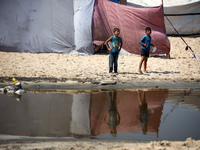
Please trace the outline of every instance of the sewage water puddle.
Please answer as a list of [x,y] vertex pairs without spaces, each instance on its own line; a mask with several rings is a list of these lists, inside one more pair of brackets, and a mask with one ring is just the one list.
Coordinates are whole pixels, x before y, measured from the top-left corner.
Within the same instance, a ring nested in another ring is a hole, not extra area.
[[69,91],[65,90],[61,91],[53,90],[29,91],[20,96],[12,95],[0,94],[0,136],[9,135],[35,137],[66,137],[84,139],[96,139],[119,140],[139,140],[143,141],[158,140],[183,141],[190,137],[196,140],[200,140],[200,130],[199,126],[200,122],[200,89],[194,89],[128,89],[126,90],[82,91]]

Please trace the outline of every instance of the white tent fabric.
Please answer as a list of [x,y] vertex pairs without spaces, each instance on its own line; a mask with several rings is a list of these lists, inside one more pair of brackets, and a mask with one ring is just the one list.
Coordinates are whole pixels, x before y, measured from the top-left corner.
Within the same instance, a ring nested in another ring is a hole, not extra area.
[[[190,2],[186,4],[173,6],[169,6],[164,8],[164,12],[165,14],[174,26],[178,32],[182,35],[200,34],[200,1],[195,1],[197,2]],[[165,23],[167,34],[170,35],[177,34],[173,28],[170,24],[168,20],[165,17]]]
[[[168,1],[168,4],[171,4],[167,6],[164,5],[164,12],[165,16],[167,16],[177,30],[181,35],[185,35],[200,34],[200,25],[199,27],[200,21],[200,0],[196,0],[189,2],[191,1],[186,0],[182,0],[182,3],[178,5],[177,5],[181,0],[177,1]],[[142,7],[151,7],[162,4],[161,3],[161,1],[155,1],[151,3],[151,1],[145,1],[149,3],[140,3],[144,1],[140,0],[135,0],[136,2],[131,1],[133,0],[128,0],[127,3],[127,5],[131,6]],[[175,35],[177,34],[167,19],[165,17],[165,21],[166,33],[169,35]],[[167,1],[164,1],[164,4],[167,3]]]
[[166,6],[172,6],[186,4],[188,3],[198,1],[196,0],[127,0],[127,2],[139,3],[148,6],[157,6],[162,4],[163,1],[163,5]]
[[86,54],[94,54],[94,52],[92,40],[92,21],[94,2],[96,0],[74,0],[74,9],[75,15],[74,19],[75,31],[75,39],[76,51],[72,51],[71,53]]
[[56,53],[76,53],[93,54],[94,52],[92,44],[92,23],[92,19],[94,0],[28,0],[0,0],[0,51],[24,52],[41,53],[55,52]]

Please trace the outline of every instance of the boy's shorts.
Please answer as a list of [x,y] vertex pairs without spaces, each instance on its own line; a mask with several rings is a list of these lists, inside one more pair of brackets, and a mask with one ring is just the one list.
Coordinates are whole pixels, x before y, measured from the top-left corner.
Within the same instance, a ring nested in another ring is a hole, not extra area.
[[143,48],[141,51],[141,56],[144,56],[149,57],[149,52],[146,52]]

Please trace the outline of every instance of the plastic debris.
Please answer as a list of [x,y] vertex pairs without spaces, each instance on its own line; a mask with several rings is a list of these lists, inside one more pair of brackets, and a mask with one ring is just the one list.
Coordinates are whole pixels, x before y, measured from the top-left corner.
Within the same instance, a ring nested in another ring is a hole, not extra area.
[[21,95],[26,92],[26,91],[22,89],[20,89],[14,92],[16,93],[14,94]]
[[6,95],[11,96],[15,98],[16,98],[17,102],[18,101],[21,99],[21,95],[26,92],[22,87],[21,82],[20,83],[17,79],[13,78],[12,77],[12,81],[15,83],[12,85],[10,85],[3,88],[0,88],[0,94],[8,94]]
[[200,61],[200,59],[198,55],[193,52],[190,56],[194,59],[198,59],[196,60]]
[[157,47],[152,46],[151,51],[152,52],[154,53],[157,49]]
[[15,83],[19,82],[17,79],[13,78],[12,77],[12,81]]

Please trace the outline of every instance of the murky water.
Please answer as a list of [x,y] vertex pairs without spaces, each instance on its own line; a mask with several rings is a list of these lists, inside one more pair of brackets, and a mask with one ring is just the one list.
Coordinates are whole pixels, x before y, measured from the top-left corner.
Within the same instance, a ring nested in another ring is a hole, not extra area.
[[181,90],[163,89],[148,89],[134,90],[103,91],[52,91],[29,91],[20,97],[5,95],[0,94],[0,136],[5,135],[12,135],[38,137],[67,137],[84,138],[122,140],[142,140],[146,141],[151,140],[184,140],[189,137],[191,137],[196,140],[200,140],[200,90],[196,89]]

